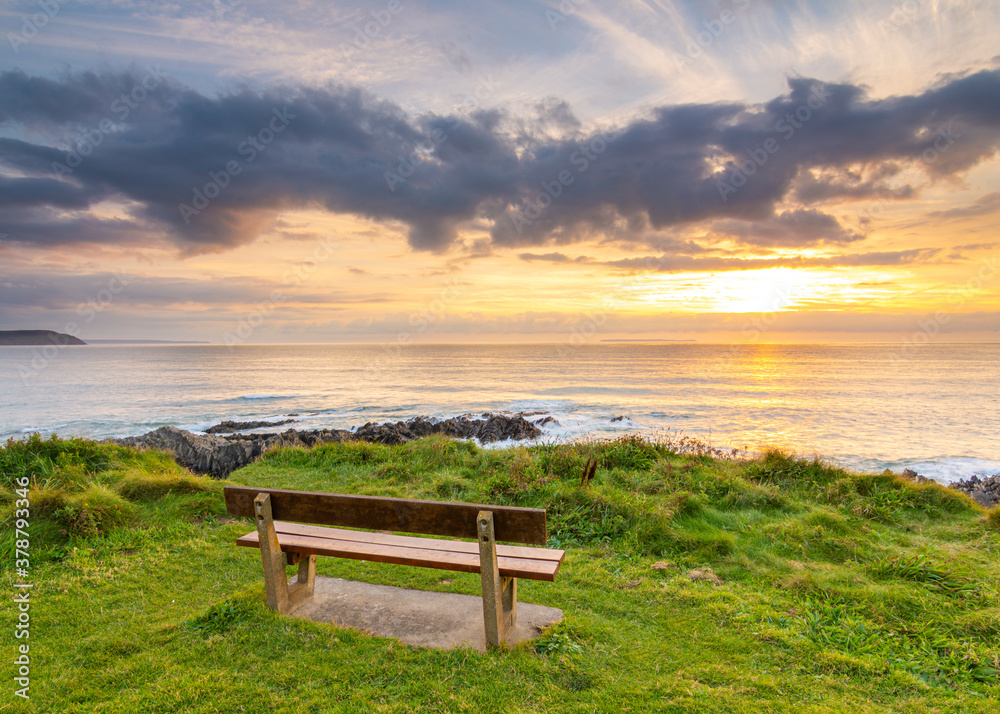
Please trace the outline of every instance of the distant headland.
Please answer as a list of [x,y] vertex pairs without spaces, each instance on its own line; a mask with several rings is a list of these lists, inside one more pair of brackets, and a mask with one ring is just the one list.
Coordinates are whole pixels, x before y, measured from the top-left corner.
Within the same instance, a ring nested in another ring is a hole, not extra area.
[[71,335],[48,330],[14,330],[12,331],[0,331],[0,346],[36,346],[59,345],[86,345],[87,343]]

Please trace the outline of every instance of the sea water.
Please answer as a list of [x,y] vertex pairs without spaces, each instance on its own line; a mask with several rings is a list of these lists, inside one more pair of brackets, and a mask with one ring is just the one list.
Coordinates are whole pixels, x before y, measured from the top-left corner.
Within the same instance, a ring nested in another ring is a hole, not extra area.
[[141,434],[166,424],[197,432],[223,420],[296,419],[295,423],[275,429],[353,428],[365,423],[425,416],[435,418],[490,411],[539,412],[530,419],[555,418],[543,427],[542,442],[609,437],[634,432],[654,436],[680,432],[720,447],[756,450],[773,446],[860,470],[911,469],[942,482],[1000,471],[1000,344],[948,344],[726,345],[653,343],[426,345],[96,345],[56,348],[0,347],[0,438],[23,438],[32,432],[98,438]]

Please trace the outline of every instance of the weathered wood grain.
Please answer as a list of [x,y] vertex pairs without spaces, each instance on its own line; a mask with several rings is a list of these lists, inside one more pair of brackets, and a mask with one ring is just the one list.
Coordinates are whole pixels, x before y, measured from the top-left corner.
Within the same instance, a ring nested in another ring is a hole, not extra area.
[[480,511],[477,517],[477,525],[479,536],[482,590],[482,598],[487,646],[507,646],[513,633],[516,620],[516,579],[512,577],[503,577],[499,569],[492,512]]
[[305,492],[237,486],[226,486],[224,490],[228,513],[235,517],[254,517],[253,500],[258,493],[270,494],[272,515],[277,520],[356,528],[478,539],[476,518],[480,510],[488,510],[494,514],[495,537],[499,541],[543,545],[547,542],[546,515],[544,509],[501,506],[311,492]]
[[280,547],[273,521],[269,495],[259,493],[255,498],[253,504],[257,527],[255,533],[260,548],[268,607],[283,615],[289,610],[287,581],[285,575],[286,557]]

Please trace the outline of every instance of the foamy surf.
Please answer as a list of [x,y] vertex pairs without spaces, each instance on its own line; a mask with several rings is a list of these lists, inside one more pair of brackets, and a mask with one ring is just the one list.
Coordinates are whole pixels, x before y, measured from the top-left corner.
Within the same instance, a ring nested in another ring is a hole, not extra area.
[[[49,365],[43,379],[29,386],[3,376],[17,371],[17,353],[0,351],[0,438],[26,438],[30,433],[99,439],[142,434],[167,423],[199,433],[223,421],[277,421],[291,417],[296,423],[254,430],[356,428],[368,422],[395,422],[417,416],[439,419],[488,412],[522,412],[543,431],[537,443],[565,443],[637,433],[654,439],[672,429],[723,450],[779,448],[809,459],[815,454],[832,463],[858,470],[911,469],[941,482],[1000,473],[1000,420],[995,385],[1000,382],[1000,345],[925,345],[901,371],[893,365],[893,345],[748,346],[737,351],[708,345],[583,346],[561,359],[552,345],[488,345],[463,347],[459,360],[453,347],[411,344],[394,358],[391,369],[361,370],[378,352],[378,346],[240,346],[226,365],[205,362],[203,348],[175,346],[139,350],[102,345],[101,349],[67,351]],[[113,380],[127,363],[128,380]]]

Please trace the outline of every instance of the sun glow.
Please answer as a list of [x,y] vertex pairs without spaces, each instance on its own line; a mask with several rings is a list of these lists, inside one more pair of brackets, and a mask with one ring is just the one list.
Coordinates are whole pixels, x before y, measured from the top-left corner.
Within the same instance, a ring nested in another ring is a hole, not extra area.
[[705,311],[735,313],[758,313],[796,310],[797,302],[814,294],[817,287],[808,271],[777,267],[767,269],[702,275],[694,274],[662,276],[650,276],[632,286],[631,293],[634,300],[661,308],[666,307],[687,311]]

